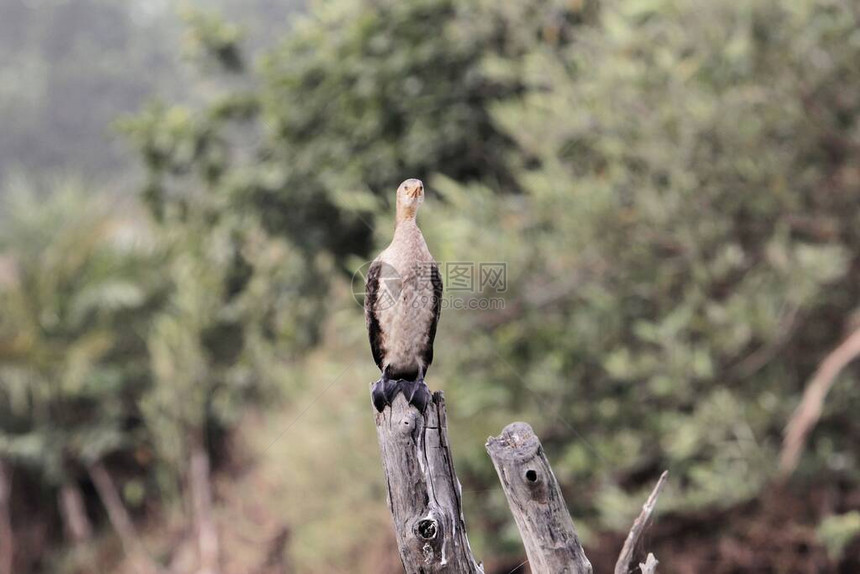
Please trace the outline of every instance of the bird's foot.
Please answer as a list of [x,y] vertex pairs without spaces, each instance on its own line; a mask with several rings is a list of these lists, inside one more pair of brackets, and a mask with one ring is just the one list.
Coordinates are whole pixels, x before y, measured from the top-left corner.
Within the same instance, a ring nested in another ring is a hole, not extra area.
[[415,381],[400,381],[401,385],[401,389],[408,403],[416,407],[420,413],[424,413],[428,405],[432,400],[432,396],[424,380],[420,379]]
[[396,394],[397,386],[397,381],[383,377],[374,383],[371,393],[374,406],[378,412],[382,412],[386,405],[390,405],[392,400]]
[[431,402],[432,398],[431,394],[423,379],[414,381],[401,380],[391,380],[382,378],[373,384],[372,393],[372,399],[374,406],[378,412],[382,412],[387,405],[391,405],[397,394],[402,392],[408,403],[412,405],[422,413],[426,410],[427,405]]

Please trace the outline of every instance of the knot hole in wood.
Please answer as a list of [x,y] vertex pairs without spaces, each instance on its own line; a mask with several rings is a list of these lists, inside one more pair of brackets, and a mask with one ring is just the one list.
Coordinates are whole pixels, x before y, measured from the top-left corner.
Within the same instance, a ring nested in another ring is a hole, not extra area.
[[438,525],[435,519],[429,518],[418,520],[415,532],[418,537],[424,540],[432,540],[436,538],[438,531]]

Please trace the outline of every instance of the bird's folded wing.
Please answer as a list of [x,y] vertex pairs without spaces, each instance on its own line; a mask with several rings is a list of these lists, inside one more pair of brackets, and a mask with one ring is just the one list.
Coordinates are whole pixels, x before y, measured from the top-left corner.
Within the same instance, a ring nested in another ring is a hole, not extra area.
[[379,368],[383,369],[383,358],[384,352],[382,340],[383,340],[377,309],[377,302],[380,288],[381,262],[377,260],[370,265],[366,281],[364,306],[365,312],[366,323],[373,359]]
[[441,310],[443,291],[443,285],[438,266],[435,262],[431,264],[430,274],[430,278],[433,290],[433,299],[431,303],[433,306],[433,313],[431,323],[429,327],[427,343],[422,357],[425,370],[429,367],[433,360],[433,348],[438,322],[441,314]]

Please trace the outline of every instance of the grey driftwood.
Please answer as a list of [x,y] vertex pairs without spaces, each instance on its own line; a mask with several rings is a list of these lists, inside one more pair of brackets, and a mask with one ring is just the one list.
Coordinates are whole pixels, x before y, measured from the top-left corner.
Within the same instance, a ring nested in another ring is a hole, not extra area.
[[592,567],[585,554],[558,484],[538,438],[527,423],[515,422],[504,428],[500,436],[489,438],[486,447],[495,467],[522,539],[531,569],[533,574],[591,574]]
[[[627,574],[630,570],[630,565],[634,558],[635,551],[641,536],[648,525],[660,494],[668,478],[668,471],[663,471],[657,483],[643,506],[642,510],[630,529],[615,567],[615,574]],[[658,562],[654,556],[649,553],[645,564],[639,564],[642,574],[655,573]]]
[[483,574],[483,568],[473,557],[467,536],[462,509],[460,484],[455,474],[448,438],[444,395],[440,392],[436,392],[423,415],[407,403],[402,394],[397,395],[392,405],[376,415],[376,427],[388,488],[388,504],[394,520],[395,531],[402,562],[408,574],[452,573],[463,574]]
[[[452,455],[448,438],[445,402],[442,392],[436,392],[423,415],[400,394],[381,413],[374,410],[376,425],[388,490],[387,501],[392,514],[400,556],[407,574],[483,574],[483,567],[473,556],[468,540],[462,509],[461,487],[454,471]],[[592,567],[585,554],[556,479],[538,438],[527,423],[517,422],[507,426],[498,437],[489,437],[486,447],[496,469],[523,542],[532,574],[592,574]],[[619,558],[616,572],[624,572],[633,559],[634,550],[649,520],[667,478],[664,472],[632,528]],[[645,563],[638,566],[642,574],[656,574],[657,560],[650,553]]]

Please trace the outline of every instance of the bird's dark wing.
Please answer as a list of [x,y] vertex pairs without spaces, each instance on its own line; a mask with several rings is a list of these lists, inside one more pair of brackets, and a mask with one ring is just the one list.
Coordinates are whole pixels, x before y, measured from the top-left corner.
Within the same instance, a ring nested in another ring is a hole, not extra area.
[[427,344],[423,352],[423,360],[425,373],[433,361],[434,343],[438,322],[441,314],[441,309],[443,293],[443,284],[437,263],[433,263],[430,270],[430,278],[433,290],[433,314],[432,321],[429,328]]
[[378,261],[374,261],[371,265],[367,275],[365,291],[365,301],[364,305],[366,322],[373,359],[379,368],[383,369],[383,359],[384,351],[382,341],[382,333],[376,309],[380,286],[380,279],[382,264]]

